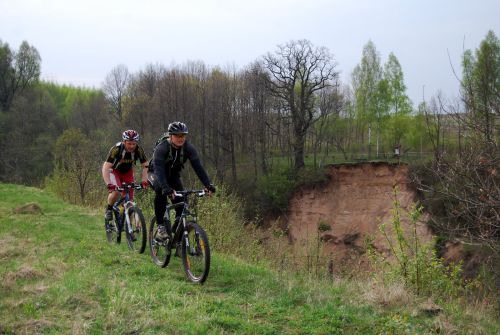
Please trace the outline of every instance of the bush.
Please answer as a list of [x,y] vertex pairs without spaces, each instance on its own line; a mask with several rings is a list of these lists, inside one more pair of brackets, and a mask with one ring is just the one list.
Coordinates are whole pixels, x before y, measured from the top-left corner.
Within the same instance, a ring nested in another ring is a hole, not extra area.
[[59,196],[66,201],[76,204],[90,205],[94,206],[102,202],[106,194],[102,182],[99,172],[98,153],[94,145],[80,129],[72,128],[66,130],[56,141],[54,149],[54,170],[51,176],[47,177],[45,181],[45,187]]
[[406,287],[418,295],[435,297],[443,299],[460,297],[470,288],[463,279],[461,263],[446,265],[442,258],[437,257],[433,243],[423,244],[417,234],[416,226],[422,214],[422,207],[414,206],[407,214],[411,229],[406,233],[402,226],[402,211],[397,196],[397,188],[394,188],[394,198],[395,198],[391,221],[380,225],[380,229],[388,244],[394,259],[387,258],[375,251],[372,247],[368,247],[370,259],[377,273],[383,275],[383,280],[394,283],[403,282]]
[[328,178],[324,168],[303,168],[297,173],[291,170],[285,170],[269,174],[260,178],[257,185],[258,192],[261,194],[262,203],[260,207],[264,212],[275,212],[282,213],[287,209],[289,200],[295,191],[302,187],[312,187],[320,185],[326,182]]

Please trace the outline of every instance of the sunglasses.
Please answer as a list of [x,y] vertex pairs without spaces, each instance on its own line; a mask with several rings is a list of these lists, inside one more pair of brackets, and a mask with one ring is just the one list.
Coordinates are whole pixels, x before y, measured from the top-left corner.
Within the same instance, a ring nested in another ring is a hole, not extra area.
[[172,134],[172,135],[177,137],[180,138],[185,138],[186,136],[186,134],[181,134],[183,133],[179,134]]

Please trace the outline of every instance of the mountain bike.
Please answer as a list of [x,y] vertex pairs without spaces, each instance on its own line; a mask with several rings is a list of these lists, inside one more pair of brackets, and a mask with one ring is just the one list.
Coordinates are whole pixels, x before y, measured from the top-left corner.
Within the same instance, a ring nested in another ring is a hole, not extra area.
[[174,229],[173,236],[171,235],[165,239],[161,239],[157,237],[158,225],[156,221],[156,217],[153,217],[150,225],[148,238],[151,257],[154,263],[164,268],[168,266],[171,258],[172,250],[175,249],[176,255],[180,255],[185,273],[188,279],[193,282],[202,284],[208,277],[210,266],[210,249],[207,234],[198,223],[197,209],[197,198],[207,195],[204,190],[186,190],[184,191],[176,191],[174,195],[177,197],[183,197],[185,201],[174,204],[167,205],[163,223],[168,227],[170,226],[170,211],[178,207],[182,207],[182,214],[176,219],[177,225]]
[[121,235],[123,230],[125,231],[126,239],[129,248],[138,252],[139,254],[145,252],[147,236],[146,238],[147,230],[145,220],[141,209],[136,204],[136,203],[130,200],[130,190],[133,189],[138,190],[142,189],[142,186],[134,183],[123,183],[121,187],[117,187],[116,190],[122,192],[121,198],[113,205],[114,221],[105,220],[106,237],[108,242],[112,243],[114,239],[118,244],[121,243]]

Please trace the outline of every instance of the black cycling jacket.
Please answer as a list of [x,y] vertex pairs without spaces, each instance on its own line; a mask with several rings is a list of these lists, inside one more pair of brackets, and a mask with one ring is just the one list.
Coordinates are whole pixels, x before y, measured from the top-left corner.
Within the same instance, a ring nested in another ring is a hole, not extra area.
[[184,144],[183,148],[175,149],[170,143],[170,141],[166,140],[157,145],[154,151],[152,162],[152,169],[162,190],[169,192],[172,188],[166,181],[180,178],[180,173],[186,160],[189,160],[193,169],[202,183],[206,187],[211,184],[211,182],[198,156],[198,154],[194,146],[187,141]]

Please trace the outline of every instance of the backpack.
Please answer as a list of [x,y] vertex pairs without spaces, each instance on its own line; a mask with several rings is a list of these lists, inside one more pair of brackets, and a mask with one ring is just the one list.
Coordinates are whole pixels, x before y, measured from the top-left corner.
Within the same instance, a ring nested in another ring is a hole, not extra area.
[[153,147],[153,155],[154,153],[154,152],[157,146],[161,143],[163,143],[163,142],[168,140],[169,138],[169,136],[167,132],[165,133],[163,133],[161,137],[156,141]]
[[[124,144],[121,142],[117,142],[114,147],[118,147],[118,154],[117,154],[112,167],[113,169],[117,169],[119,164],[120,160],[124,159],[126,153]],[[134,162],[135,155],[135,151],[131,153],[131,158]]]
[[[164,133],[155,143],[153,147],[153,154],[151,158],[148,163],[149,169],[149,171],[153,172],[153,168],[152,161],[154,157],[154,153],[157,146],[162,143],[169,140],[170,137],[169,137],[168,133]],[[183,168],[184,166],[184,145],[181,149],[179,159],[181,163],[181,167]],[[174,158],[171,153],[170,146],[168,146],[169,150],[167,158],[167,160],[173,160]]]

